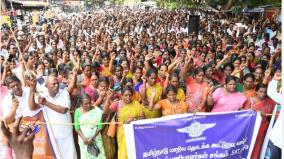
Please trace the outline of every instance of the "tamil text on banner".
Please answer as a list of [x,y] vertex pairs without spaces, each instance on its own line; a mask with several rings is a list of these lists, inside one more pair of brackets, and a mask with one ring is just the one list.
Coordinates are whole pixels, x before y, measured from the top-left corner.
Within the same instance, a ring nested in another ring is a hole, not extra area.
[[216,113],[202,113],[194,115],[190,114],[169,116],[157,119],[150,119],[132,122],[133,123],[124,125],[125,135],[127,136],[126,141],[127,146],[128,158],[135,159],[186,159],[217,158],[240,159],[249,159],[255,142],[259,127],[260,127],[261,118],[260,114],[253,111],[240,111],[238,112]]

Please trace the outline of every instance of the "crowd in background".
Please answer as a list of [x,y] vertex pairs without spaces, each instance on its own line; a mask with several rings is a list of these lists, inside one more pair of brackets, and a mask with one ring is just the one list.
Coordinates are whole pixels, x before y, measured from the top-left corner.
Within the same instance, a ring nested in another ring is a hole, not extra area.
[[[112,125],[96,125],[92,126],[81,124],[88,121],[109,122],[115,121],[125,123],[136,120],[177,114],[203,112],[218,112],[237,111],[247,109],[254,109],[262,114],[262,121],[251,159],[259,159],[261,148],[270,119],[266,114],[271,114],[276,104],[280,103],[279,92],[281,88],[281,23],[275,19],[267,19],[260,17],[236,16],[199,10],[190,11],[186,10],[169,11],[162,9],[147,11],[139,9],[119,8],[114,8],[76,14],[67,13],[55,15],[49,19],[42,17],[40,24],[27,24],[24,28],[15,26],[11,29],[1,33],[1,50],[0,54],[1,76],[1,117],[9,124],[13,123],[20,115],[28,116],[41,107],[45,108],[52,121],[75,123],[73,140],[72,127],[62,126],[53,126],[56,140],[64,158],[94,158],[123,159],[127,158],[127,153],[124,133],[122,124],[118,125],[114,134]],[[199,33],[188,31],[188,16],[193,14],[200,15]],[[94,150],[90,151],[88,145],[93,145]]]

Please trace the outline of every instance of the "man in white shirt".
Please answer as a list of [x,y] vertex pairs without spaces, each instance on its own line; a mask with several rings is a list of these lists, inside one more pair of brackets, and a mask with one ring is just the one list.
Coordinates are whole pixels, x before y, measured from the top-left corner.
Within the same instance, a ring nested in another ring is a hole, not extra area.
[[[284,140],[283,136],[284,130],[284,116],[283,118],[284,112],[283,103],[283,98],[280,92],[279,93],[277,89],[278,85],[278,82],[281,82],[281,73],[275,73],[274,77],[269,83],[267,91],[268,96],[272,99],[277,103],[281,105],[281,108],[279,116],[273,128],[269,133],[268,131],[270,140],[273,144],[273,147],[271,144],[271,158],[276,159],[281,158],[280,156],[284,157]],[[281,156],[279,150],[279,149],[281,149]]]
[[[50,135],[54,137],[55,141],[51,139],[52,145],[57,147],[59,151],[55,151],[56,158],[71,159],[76,159],[77,157],[74,141],[73,139],[72,126],[70,125],[71,121],[71,116],[69,110],[71,105],[69,93],[65,90],[59,90],[59,82],[55,76],[51,75],[47,77],[46,82],[47,91],[40,95],[42,96],[38,98],[38,103],[30,103],[30,107],[32,110],[36,110],[40,108],[40,105],[43,106],[44,116],[48,123],[49,121],[51,124],[47,126]],[[53,125],[52,123],[68,123],[65,125]],[[34,98],[35,89],[30,89],[34,92],[31,92],[31,97]]]
[[[5,81],[9,89],[9,93],[5,96],[1,102],[2,110],[2,118],[5,123],[9,125],[13,123],[16,119],[22,116],[24,117],[29,116],[33,116],[37,114],[39,110],[32,111],[29,107],[28,101],[29,99],[30,88],[26,87],[22,87],[22,85],[20,79],[16,77],[18,76],[12,75],[8,77],[7,76],[6,81]],[[12,151],[11,151],[9,146],[8,145],[5,141],[4,139],[4,144],[2,148],[4,152],[2,153],[6,156],[12,156]]]
[[12,76],[7,77],[6,82],[9,89],[10,93],[5,96],[2,102],[3,115],[3,119],[5,120],[7,124],[10,124],[14,122],[16,118],[17,118],[21,116],[27,117],[25,116],[33,116],[38,112],[37,110],[33,111],[29,108],[28,100],[29,98],[30,88],[28,87],[22,87],[21,80],[14,75],[10,75]]
[[37,46],[39,49],[44,48],[45,49],[45,53],[50,53],[52,49],[52,47],[47,43],[46,43],[44,34],[40,34],[38,38],[37,45]]

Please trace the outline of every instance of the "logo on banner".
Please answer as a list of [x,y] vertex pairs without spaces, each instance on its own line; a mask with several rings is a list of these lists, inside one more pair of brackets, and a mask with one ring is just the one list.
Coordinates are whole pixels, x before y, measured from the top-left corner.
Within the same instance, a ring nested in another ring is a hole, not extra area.
[[193,122],[190,126],[178,129],[177,130],[178,132],[183,133],[187,133],[191,138],[200,137],[203,133],[205,130],[215,127],[216,123],[207,124],[203,124],[199,122],[195,121],[196,122]]

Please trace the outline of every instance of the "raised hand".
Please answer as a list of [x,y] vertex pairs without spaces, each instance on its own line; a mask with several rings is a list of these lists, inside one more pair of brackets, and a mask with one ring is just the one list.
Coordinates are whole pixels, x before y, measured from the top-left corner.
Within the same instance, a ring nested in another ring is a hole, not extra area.
[[148,61],[152,59],[153,57],[153,56],[148,54],[148,55],[145,56],[145,60]]
[[31,90],[36,91],[36,81],[34,77],[32,79],[31,77],[28,81],[28,85],[29,84]]
[[102,98],[106,96],[107,92],[108,91],[99,91],[99,96],[102,97]]
[[147,83],[147,78],[144,74],[144,76],[142,76],[142,79],[143,83]]
[[14,123],[12,133],[9,129],[4,122],[5,121],[1,121],[1,130],[3,134],[8,140],[9,143],[12,147],[15,153],[17,159],[32,159],[32,155],[34,150],[33,141],[35,136],[32,132],[31,128],[27,127],[21,132],[20,133],[19,128],[20,122],[22,118],[18,118]]
[[115,60],[116,56],[116,53],[113,52],[113,54],[112,52],[110,56],[111,60]]
[[266,68],[264,75],[265,73],[265,77],[269,77],[271,74],[272,70],[273,69],[269,68],[267,70]]
[[107,92],[107,98],[112,98],[114,94],[114,91],[111,89],[110,88]]

